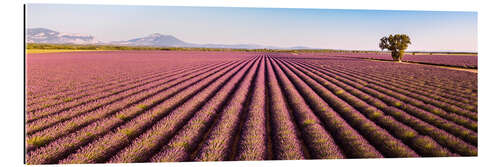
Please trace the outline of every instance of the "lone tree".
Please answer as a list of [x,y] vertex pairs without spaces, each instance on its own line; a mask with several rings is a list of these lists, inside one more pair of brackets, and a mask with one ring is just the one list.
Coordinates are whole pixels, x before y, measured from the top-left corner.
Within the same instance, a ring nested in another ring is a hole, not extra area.
[[411,44],[409,36],[405,34],[396,34],[394,35],[389,35],[388,37],[384,37],[380,39],[380,43],[379,46],[382,50],[387,49],[391,51],[391,53],[393,60],[398,60],[396,61],[401,62],[402,56],[403,58],[404,53],[408,46],[408,44]]

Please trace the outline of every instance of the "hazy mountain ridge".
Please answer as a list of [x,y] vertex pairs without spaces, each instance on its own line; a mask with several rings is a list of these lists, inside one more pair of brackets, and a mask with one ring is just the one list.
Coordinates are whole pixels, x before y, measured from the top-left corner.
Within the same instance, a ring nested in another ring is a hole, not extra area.
[[162,46],[179,47],[189,45],[191,44],[189,44],[176,38],[176,37],[169,35],[165,35],[157,33],[155,33],[148,36],[139,38],[136,38],[124,41],[113,41],[109,44],[124,45],[145,46]]
[[66,44],[96,44],[101,42],[95,40],[95,38],[91,35],[86,34],[68,33],[63,33],[44,28],[31,28],[27,29],[26,39],[28,43],[45,43]]
[[[158,33],[154,33],[145,37],[141,37],[123,41],[119,41],[103,42],[95,40],[93,36],[84,34],[80,34],[62,33],[48,29],[44,28],[27,28],[27,43],[39,43],[70,44],[107,44],[114,45],[137,46],[144,46],[167,47],[188,47],[211,48],[224,48],[247,49],[290,49],[292,48],[281,47],[267,46],[252,44],[197,44],[185,42],[171,35],[166,35]],[[312,48],[300,46],[292,47],[293,48],[311,49]]]

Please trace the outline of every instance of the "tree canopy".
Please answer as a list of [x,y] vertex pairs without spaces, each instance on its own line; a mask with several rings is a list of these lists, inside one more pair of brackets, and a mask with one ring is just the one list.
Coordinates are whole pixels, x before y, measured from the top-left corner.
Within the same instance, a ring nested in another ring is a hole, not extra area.
[[409,36],[405,34],[398,34],[392,35],[392,34],[387,37],[382,37],[380,40],[379,46],[382,50],[386,49],[391,51],[393,59],[401,61],[402,58],[404,54],[404,50],[406,50],[411,42]]

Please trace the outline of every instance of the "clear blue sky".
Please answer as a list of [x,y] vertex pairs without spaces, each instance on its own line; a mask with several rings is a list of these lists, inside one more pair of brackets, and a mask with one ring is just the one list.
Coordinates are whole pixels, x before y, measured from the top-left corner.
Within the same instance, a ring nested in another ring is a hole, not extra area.
[[26,27],[31,28],[42,27],[61,32],[92,34],[97,40],[108,41],[127,40],[133,38],[141,37],[154,33],[170,34],[186,42],[204,44],[208,43],[219,44],[257,44],[283,47],[304,46],[316,48],[378,50],[378,42],[380,38],[388,34],[405,33],[409,35],[413,43],[407,50],[444,51],[477,51],[477,12],[400,11],[364,10],[308,9],[251,8],[209,7],[180,7],[158,6],[119,6],[83,5],[28,4],[26,10]]

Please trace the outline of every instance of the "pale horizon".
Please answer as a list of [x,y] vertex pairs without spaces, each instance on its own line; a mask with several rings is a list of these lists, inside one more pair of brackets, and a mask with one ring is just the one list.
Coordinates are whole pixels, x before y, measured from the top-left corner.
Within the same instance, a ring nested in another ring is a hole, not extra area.
[[436,51],[477,52],[477,12],[400,11],[376,10],[305,9],[265,8],[207,7],[149,6],[82,5],[28,4],[26,8],[26,28],[45,28],[64,33],[75,33],[92,35],[97,40],[105,42],[127,40],[147,36],[154,33],[160,33],[166,35],[171,35],[185,42],[201,44],[253,44],[280,47],[292,47],[301,46],[322,49],[358,50],[379,50],[378,43],[381,37],[391,34],[402,33],[410,36],[412,42],[407,51]]

